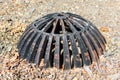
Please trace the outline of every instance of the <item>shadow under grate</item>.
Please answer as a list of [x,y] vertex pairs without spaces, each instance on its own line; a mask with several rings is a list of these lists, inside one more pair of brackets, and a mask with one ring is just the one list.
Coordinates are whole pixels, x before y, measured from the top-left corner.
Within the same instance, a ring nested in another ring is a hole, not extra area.
[[98,62],[99,58],[99,56],[103,54],[103,52],[105,49],[106,40],[105,39],[96,27],[89,21],[85,19],[78,15],[70,13],[52,13],[54,14],[49,14],[31,23],[26,29],[22,35],[19,41],[17,46],[20,58],[27,59],[27,60],[30,64],[31,62],[36,64],[38,65],[40,64],[42,59],[44,59],[44,66],[45,68],[52,67],[62,68],[66,70],[67,69],[78,67],[83,67],[84,65],[88,65],[92,64],[93,61]]

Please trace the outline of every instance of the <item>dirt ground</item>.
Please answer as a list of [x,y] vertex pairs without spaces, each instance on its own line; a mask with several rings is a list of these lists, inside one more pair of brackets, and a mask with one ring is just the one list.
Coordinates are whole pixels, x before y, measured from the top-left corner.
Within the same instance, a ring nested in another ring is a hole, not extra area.
[[[120,0],[0,0],[0,80],[50,80],[120,80]],[[17,42],[22,33],[25,29],[27,25],[28,25],[33,21],[49,13],[53,13],[54,12],[69,12],[73,13],[78,14],[89,20],[94,23],[105,37],[107,41],[106,50],[103,56],[101,56],[100,61],[100,67],[102,71],[102,72],[97,71],[95,64],[89,65],[91,73],[92,71],[92,76],[87,73],[84,68],[79,68],[65,71],[56,69],[54,68],[50,68],[46,70],[40,68],[36,68],[34,64],[26,64],[25,60],[22,61],[18,59],[18,55],[16,47]]]

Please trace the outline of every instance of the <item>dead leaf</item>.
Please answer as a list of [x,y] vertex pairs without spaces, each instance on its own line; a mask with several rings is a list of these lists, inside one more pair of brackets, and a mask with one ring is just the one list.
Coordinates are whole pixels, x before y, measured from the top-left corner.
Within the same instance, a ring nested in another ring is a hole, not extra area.
[[101,26],[100,31],[105,32],[109,32],[109,28],[107,27],[102,27]]

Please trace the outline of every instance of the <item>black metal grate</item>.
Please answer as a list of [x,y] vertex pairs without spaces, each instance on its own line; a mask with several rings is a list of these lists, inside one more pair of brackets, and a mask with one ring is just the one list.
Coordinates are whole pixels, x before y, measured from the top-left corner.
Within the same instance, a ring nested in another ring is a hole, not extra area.
[[103,52],[105,49],[106,40],[105,39],[94,25],[89,21],[85,19],[78,15],[70,13],[52,13],[54,14],[49,14],[35,21],[28,26],[25,31],[21,37],[19,42],[17,46],[20,57],[20,58],[27,59],[28,62],[36,63],[38,66],[43,58],[44,60],[44,66],[45,68],[50,67],[54,67],[68,69],[75,67],[82,67],[85,65],[90,65],[94,61],[98,62],[99,58],[100,55],[104,53]]

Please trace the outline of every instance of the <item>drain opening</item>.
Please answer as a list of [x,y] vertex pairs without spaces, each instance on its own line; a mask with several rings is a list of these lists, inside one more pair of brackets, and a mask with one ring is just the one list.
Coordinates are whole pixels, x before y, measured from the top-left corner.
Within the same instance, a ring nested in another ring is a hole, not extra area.
[[60,39],[60,68],[64,69],[63,60],[64,62],[63,53],[63,41],[61,37]]

